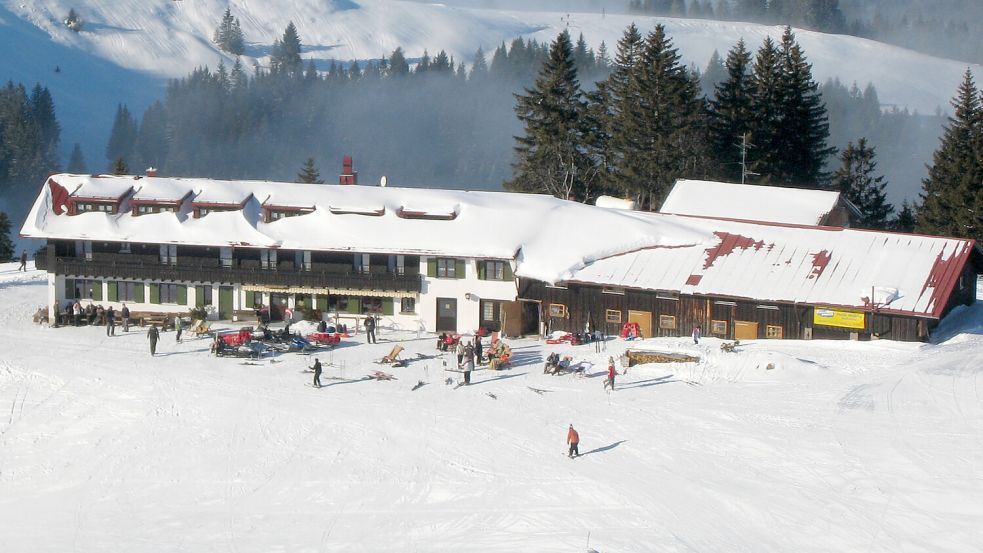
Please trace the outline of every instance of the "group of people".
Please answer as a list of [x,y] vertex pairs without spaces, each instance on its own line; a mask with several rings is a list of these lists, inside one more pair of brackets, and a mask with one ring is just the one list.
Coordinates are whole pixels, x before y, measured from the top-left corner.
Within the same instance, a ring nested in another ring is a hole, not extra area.
[[[73,326],[79,326],[83,324],[105,326],[107,336],[115,336],[116,317],[120,317],[124,332],[129,332],[130,311],[124,302],[118,313],[111,304],[108,308],[90,303],[83,307],[77,300],[66,307],[62,320],[66,324],[70,321]],[[55,313],[59,312],[57,304],[55,304]]]

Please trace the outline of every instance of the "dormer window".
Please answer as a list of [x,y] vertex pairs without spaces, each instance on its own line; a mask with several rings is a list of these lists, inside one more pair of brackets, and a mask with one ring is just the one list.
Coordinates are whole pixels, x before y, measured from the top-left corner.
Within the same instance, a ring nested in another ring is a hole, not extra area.
[[170,212],[171,213],[176,212],[175,207],[171,206],[149,205],[140,205],[136,207],[134,215],[138,216],[140,215],[160,213]]
[[84,202],[76,202],[76,213],[95,212],[115,213],[114,205],[106,203]]

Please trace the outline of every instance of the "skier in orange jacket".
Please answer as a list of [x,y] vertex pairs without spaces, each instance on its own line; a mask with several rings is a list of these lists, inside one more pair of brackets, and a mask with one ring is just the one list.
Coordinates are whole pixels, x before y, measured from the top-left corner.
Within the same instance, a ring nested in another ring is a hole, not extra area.
[[567,442],[569,445],[569,449],[568,456],[571,457],[579,456],[578,443],[579,445],[579,435],[571,423],[568,431]]

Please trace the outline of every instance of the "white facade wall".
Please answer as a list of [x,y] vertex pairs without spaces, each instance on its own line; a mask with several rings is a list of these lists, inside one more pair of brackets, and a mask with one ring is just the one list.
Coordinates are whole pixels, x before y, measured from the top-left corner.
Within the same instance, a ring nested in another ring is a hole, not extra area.
[[437,298],[457,298],[457,331],[462,333],[475,331],[480,325],[480,314],[479,310],[480,300],[514,301],[517,296],[517,288],[514,278],[502,281],[478,279],[477,263],[484,259],[465,259],[465,278],[436,278],[427,276],[428,257],[422,256],[420,271],[423,276],[422,292],[417,302],[417,310],[420,319],[424,321],[427,330],[432,332],[436,330],[437,308]]

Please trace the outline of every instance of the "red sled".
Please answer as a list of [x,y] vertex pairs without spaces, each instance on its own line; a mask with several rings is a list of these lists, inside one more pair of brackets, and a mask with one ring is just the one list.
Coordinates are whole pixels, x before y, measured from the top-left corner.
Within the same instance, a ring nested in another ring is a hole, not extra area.
[[342,335],[339,333],[315,332],[305,336],[309,341],[318,345],[335,345],[340,343]]
[[219,337],[226,345],[234,347],[249,343],[252,338],[252,330],[244,329],[239,331],[219,335]]

